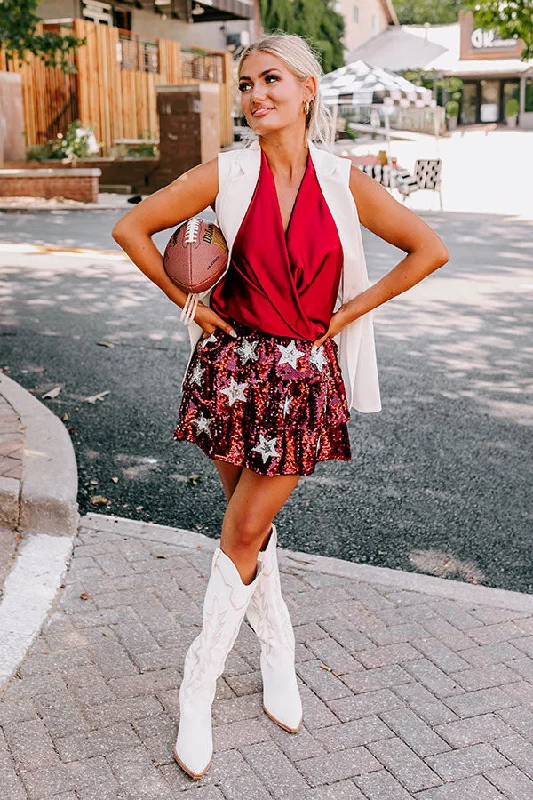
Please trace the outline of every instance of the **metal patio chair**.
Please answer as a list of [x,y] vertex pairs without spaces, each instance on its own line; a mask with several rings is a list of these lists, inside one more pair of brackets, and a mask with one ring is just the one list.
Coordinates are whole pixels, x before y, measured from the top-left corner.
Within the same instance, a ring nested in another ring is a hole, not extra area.
[[413,176],[414,180],[409,193],[403,195],[403,202],[405,203],[408,196],[418,190],[430,190],[439,192],[440,210],[443,208],[441,186],[441,178],[442,160],[440,159],[417,159],[415,163],[414,172]]

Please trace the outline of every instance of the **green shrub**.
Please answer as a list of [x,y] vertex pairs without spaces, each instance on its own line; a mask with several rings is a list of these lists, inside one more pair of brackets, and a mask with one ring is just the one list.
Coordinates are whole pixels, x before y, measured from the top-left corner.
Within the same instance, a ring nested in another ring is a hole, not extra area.
[[133,146],[129,146],[126,152],[126,156],[132,158],[148,158],[157,156],[157,148],[155,145],[148,143],[144,144],[138,144]]
[[141,140],[137,144],[128,146],[125,155],[131,158],[149,158],[159,156],[157,145],[153,144],[150,142],[142,143],[142,140],[153,140],[157,139],[157,135],[153,132],[149,130],[144,130],[139,133],[138,139]]
[[505,105],[505,117],[515,117],[518,115],[520,108],[518,100],[515,98],[509,98]]
[[446,105],[446,112],[448,117],[457,117],[459,112],[459,103],[455,100],[449,100]]
[[32,161],[57,160],[63,159],[65,156],[63,142],[59,139],[47,140],[43,145],[33,145],[26,148],[26,154],[27,160]]
[[345,134],[346,132],[347,137],[353,141],[354,140],[358,138],[359,138],[359,133],[352,128],[348,119],[346,119]]
[[94,135],[94,131],[91,125],[82,125],[79,119],[68,125],[66,133],[58,133],[54,139],[47,140],[43,145],[34,145],[26,148],[27,159],[37,161],[66,159],[70,160],[83,159],[97,153],[99,148]]
[[26,147],[26,159],[29,161],[40,161],[45,160],[48,156],[44,145],[33,145]]
[[63,138],[65,157],[71,160],[79,159],[83,159],[98,153],[98,144],[95,139],[94,130],[91,125],[83,125],[80,120],[76,120],[68,125],[67,132]]

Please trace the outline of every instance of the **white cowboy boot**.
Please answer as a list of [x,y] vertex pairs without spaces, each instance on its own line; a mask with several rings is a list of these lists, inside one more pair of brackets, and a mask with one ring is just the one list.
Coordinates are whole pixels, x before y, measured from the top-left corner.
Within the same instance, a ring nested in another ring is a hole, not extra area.
[[295,669],[295,638],[288,608],[282,596],[278,564],[276,552],[277,536],[276,528],[273,524],[266,550],[258,552],[258,563],[261,567],[258,586],[253,595],[246,613],[248,621],[257,634],[261,644],[260,660],[263,685],[263,708],[269,717],[287,731],[298,732],[302,722],[302,706]]
[[210,577],[203,603],[203,629],[188,648],[184,663],[184,675],[179,691],[179,725],[177,738],[173,750],[174,758],[187,773],[195,778],[201,778],[207,771],[211,763],[213,749],[212,740],[211,707],[216,691],[217,678],[222,674],[227,657],[235,642],[250,599],[258,585],[261,568],[259,563],[256,575],[249,585],[244,584],[234,563],[224,551],[217,547],[213,555]]

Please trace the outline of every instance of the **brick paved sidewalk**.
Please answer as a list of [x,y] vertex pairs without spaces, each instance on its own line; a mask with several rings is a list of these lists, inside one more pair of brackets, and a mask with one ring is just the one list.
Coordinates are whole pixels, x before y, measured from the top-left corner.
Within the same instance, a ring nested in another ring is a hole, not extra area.
[[201,626],[201,607],[215,542],[203,535],[95,515],[83,516],[66,582],[42,631],[0,699],[0,784],[5,800],[53,797],[57,800],[168,800],[189,795],[196,800],[257,800],[276,797],[297,800],[403,800],[533,798],[533,611],[512,602],[491,605],[480,587],[481,602],[444,598],[437,579],[422,578],[429,592],[400,590],[382,569],[366,568],[364,581],[353,576],[363,568],[341,562],[335,575],[334,560],[279,550],[283,592],[289,606],[297,640],[297,665],[305,719],[299,734],[284,732],[262,712],[258,640],[245,620],[229,657],[213,703],[214,757],[210,770],[200,782],[188,777],[173,760],[171,750],[177,731],[178,691],[185,652]]
[[14,530],[18,524],[19,514],[19,497],[22,474],[22,453],[24,437],[20,418],[17,412],[2,394],[0,394],[0,590],[7,573],[11,567],[12,559],[19,541]]

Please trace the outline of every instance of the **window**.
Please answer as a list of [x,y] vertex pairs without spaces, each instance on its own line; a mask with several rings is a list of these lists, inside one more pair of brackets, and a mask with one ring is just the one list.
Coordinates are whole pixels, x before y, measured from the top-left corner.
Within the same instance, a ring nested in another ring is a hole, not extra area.
[[377,35],[378,31],[378,19],[376,14],[372,14],[371,17],[371,27],[372,35]]
[[360,20],[359,11],[359,7],[358,5],[354,5],[353,10],[353,19],[354,23],[358,24]]
[[526,80],[525,91],[525,109],[524,107],[525,112],[533,112],[533,79],[529,78]]
[[121,10],[114,8],[114,15],[115,27],[127,31],[131,31],[131,11],[127,11]]

